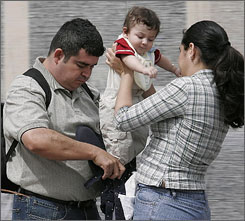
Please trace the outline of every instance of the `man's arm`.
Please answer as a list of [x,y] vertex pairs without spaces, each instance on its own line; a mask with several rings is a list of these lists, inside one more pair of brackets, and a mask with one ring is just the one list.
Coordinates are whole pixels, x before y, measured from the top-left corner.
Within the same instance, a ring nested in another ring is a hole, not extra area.
[[26,131],[22,136],[22,141],[25,146],[31,151],[36,154],[42,157],[46,158],[50,160],[91,160],[97,165],[101,167],[104,171],[103,179],[109,178],[113,179],[116,178],[120,178],[125,170],[124,166],[118,160],[108,153],[100,148],[90,144],[82,142],[77,141],[59,133],[53,130],[45,128],[36,128]]

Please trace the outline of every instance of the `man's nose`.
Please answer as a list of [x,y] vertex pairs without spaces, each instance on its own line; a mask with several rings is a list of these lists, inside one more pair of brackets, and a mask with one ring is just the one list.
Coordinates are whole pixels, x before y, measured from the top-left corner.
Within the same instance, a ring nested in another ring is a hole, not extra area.
[[87,77],[89,77],[91,75],[91,71],[92,71],[90,67],[86,67],[82,70],[81,75],[83,75]]

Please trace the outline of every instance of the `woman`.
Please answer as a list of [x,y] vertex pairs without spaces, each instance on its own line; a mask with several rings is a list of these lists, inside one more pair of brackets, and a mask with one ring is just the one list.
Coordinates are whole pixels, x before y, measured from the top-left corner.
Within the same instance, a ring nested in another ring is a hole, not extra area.
[[[136,178],[138,183],[134,211],[134,220],[210,220],[210,211],[205,191],[205,175],[208,167],[217,156],[221,148],[222,143],[230,127],[236,128],[244,126],[244,57],[231,46],[225,30],[219,25],[212,21],[201,21],[196,23],[184,32],[180,47],[179,66],[183,77],[174,80],[157,92],[139,103],[132,105],[132,91],[133,77],[131,72],[125,66],[121,74],[121,82],[115,109],[115,121],[118,129],[125,131],[131,131],[142,126],[151,125],[151,133],[150,140],[142,153]],[[107,63],[116,69],[119,63],[114,56],[113,51],[109,50],[107,54]]]

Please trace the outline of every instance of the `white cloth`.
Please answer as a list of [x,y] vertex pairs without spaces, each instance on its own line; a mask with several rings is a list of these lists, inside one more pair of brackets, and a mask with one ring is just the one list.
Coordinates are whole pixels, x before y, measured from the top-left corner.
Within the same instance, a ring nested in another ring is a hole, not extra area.
[[133,216],[134,207],[135,199],[135,195],[137,183],[135,178],[136,176],[136,172],[133,172],[133,173],[130,178],[129,178],[125,184],[126,195],[120,194],[118,194],[118,198],[120,199],[122,206],[125,218],[127,220],[131,219]]
[[1,220],[12,220],[13,203],[14,198],[14,194],[2,193],[1,191]]

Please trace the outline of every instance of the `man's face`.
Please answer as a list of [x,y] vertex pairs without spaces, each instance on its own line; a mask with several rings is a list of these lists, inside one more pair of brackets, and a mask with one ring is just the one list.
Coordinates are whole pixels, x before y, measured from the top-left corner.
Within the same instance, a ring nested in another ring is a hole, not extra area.
[[98,63],[99,57],[88,55],[84,49],[81,49],[78,54],[77,56],[71,56],[68,61],[64,62],[64,53],[59,59],[58,63],[56,67],[56,79],[63,87],[71,91],[75,90],[88,80],[91,76],[92,70],[97,63]]

